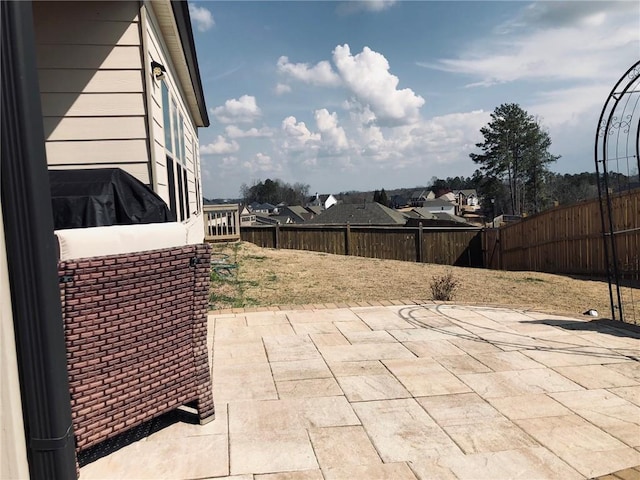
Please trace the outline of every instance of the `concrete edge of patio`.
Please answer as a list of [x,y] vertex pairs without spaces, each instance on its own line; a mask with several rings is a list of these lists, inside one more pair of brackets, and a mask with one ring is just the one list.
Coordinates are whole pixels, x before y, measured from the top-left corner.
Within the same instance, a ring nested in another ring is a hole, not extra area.
[[[248,313],[278,311],[301,310],[317,310],[341,308],[371,307],[390,306],[419,305],[453,305],[512,309],[526,311],[534,311],[539,313],[585,319],[585,317],[579,313],[546,308],[544,306],[530,305],[517,305],[493,303],[448,301],[441,301],[413,299],[401,299],[397,300],[372,300],[352,302],[321,303],[307,304],[292,304],[216,309],[209,310],[208,315],[240,314]],[[593,318],[608,319],[609,316],[591,317]]]

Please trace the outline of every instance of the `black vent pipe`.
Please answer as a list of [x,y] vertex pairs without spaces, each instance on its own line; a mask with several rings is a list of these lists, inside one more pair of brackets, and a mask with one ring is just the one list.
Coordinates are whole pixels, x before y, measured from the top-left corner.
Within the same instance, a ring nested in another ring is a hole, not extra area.
[[2,207],[19,373],[30,479],[77,479],[66,355],[57,272],[55,243],[36,62],[32,8],[31,2],[1,1],[0,5],[1,19],[1,161],[0,170]]

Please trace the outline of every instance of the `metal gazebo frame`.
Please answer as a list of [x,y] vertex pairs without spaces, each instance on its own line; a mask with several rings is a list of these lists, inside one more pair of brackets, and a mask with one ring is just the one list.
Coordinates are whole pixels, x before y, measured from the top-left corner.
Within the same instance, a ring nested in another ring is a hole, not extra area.
[[624,228],[620,219],[616,219],[616,211],[613,207],[612,197],[633,189],[632,177],[640,172],[640,60],[625,72],[612,89],[602,109],[595,137],[594,157],[597,175],[605,259],[608,280],[612,319],[616,320],[637,322],[632,289],[630,302],[624,302],[622,284],[627,273],[620,264],[616,244],[616,235],[634,233],[640,230],[637,226],[630,229]]

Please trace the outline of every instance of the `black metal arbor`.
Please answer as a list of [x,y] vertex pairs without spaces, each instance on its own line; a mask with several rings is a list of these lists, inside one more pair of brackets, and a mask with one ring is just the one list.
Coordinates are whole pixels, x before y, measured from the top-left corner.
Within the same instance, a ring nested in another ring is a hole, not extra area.
[[[634,299],[634,288],[627,288],[626,282],[639,282],[638,259],[639,252],[635,252],[635,259],[631,261],[619,258],[619,243],[622,238],[636,240],[632,245],[638,246],[637,238],[640,234],[639,213],[637,207],[622,209],[615,205],[621,197],[639,187],[640,157],[640,60],[620,78],[608,96],[601,113],[595,138],[595,165],[597,174],[605,258],[608,278],[612,319],[625,320],[634,323],[640,322],[640,311],[636,312],[635,302],[640,300]],[[635,295],[640,297],[640,292],[636,290]]]

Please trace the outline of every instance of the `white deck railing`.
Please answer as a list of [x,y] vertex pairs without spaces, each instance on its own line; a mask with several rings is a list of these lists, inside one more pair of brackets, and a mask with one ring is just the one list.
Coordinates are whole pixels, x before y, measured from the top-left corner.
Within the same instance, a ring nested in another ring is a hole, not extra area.
[[205,241],[234,241],[240,239],[239,205],[235,204],[224,204],[220,205],[204,205],[203,210],[204,217]]

